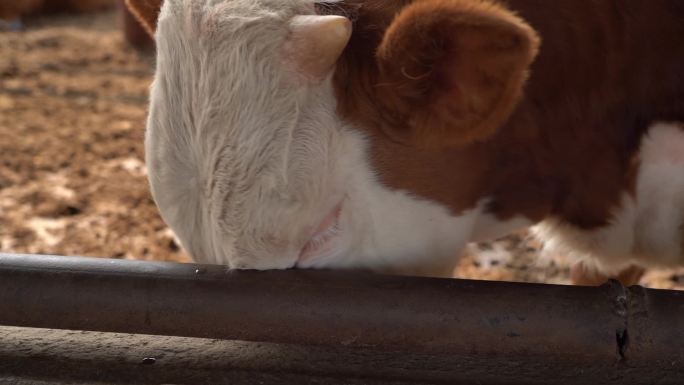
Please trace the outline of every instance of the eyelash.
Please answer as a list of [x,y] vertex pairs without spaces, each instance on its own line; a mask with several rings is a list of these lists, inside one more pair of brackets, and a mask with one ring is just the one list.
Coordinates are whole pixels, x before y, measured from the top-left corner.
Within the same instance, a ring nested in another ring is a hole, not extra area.
[[323,1],[318,1],[314,2],[314,6],[317,14],[322,15],[328,15],[345,14],[344,9],[338,4],[342,2],[341,0],[327,0]]

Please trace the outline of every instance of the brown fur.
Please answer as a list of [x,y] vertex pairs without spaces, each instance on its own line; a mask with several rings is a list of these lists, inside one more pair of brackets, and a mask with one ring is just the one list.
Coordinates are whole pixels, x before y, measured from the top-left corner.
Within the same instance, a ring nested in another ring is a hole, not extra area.
[[[357,9],[354,38],[340,61],[335,79],[340,113],[367,131],[372,139],[372,157],[384,183],[394,188],[407,190],[425,198],[441,202],[457,213],[472,207],[483,197],[492,197],[488,210],[503,220],[520,214],[535,222],[549,216],[556,216],[581,229],[594,229],[608,224],[624,192],[632,193],[638,168],[638,145],[648,125],[655,120],[684,121],[684,5],[678,0],[626,0],[618,3],[559,0],[550,5],[542,0],[512,0],[505,2],[541,35],[542,45],[523,98],[510,118],[483,143],[472,142],[473,137],[462,130],[454,131],[471,145],[458,145],[437,151],[400,144],[385,126],[404,127],[393,116],[405,116],[423,108],[419,102],[391,105],[399,111],[385,111],[387,104],[401,95],[423,92],[420,82],[404,82],[402,86],[413,84],[415,89],[405,89],[385,84],[382,74],[388,64],[374,54],[384,39],[401,26],[409,32],[414,24],[440,25],[446,7],[462,8],[461,1],[419,0],[398,2],[375,0],[345,2],[352,9]],[[448,40],[461,33],[458,28],[432,29],[429,38],[438,41]],[[394,61],[395,71],[421,53],[407,47]],[[576,272],[572,278],[576,283],[597,284],[607,277]],[[435,135],[445,135],[444,144],[457,144],[438,123],[434,132],[418,131],[432,141]],[[630,269],[616,277],[634,284],[640,275]],[[432,69],[454,64],[438,54]],[[486,7],[493,17],[509,18],[498,9]],[[420,4],[421,13],[401,12]],[[452,112],[442,103],[435,103],[434,108],[445,108],[444,115]],[[407,34],[408,47],[416,39]],[[471,4],[489,4],[485,1],[472,0]],[[491,114],[500,116],[500,111],[493,107]],[[429,45],[416,48],[429,51]],[[460,39],[475,39],[467,34]],[[485,139],[490,131],[481,131]],[[429,87],[440,87],[428,81]],[[397,13],[404,18],[392,18]]]
[[[399,86],[384,83],[382,59],[375,54],[385,38],[399,25],[442,23],[445,7],[462,8],[462,1],[420,0],[399,2],[386,0],[348,1],[344,4],[356,10],[355,34],[338,65],[335,81],[341,114],[364,129],[372,139],[372,157],[384,183],[445,204],[457,213],[472,207],[483,197],[493,198],[488,209],[503,220],[521,214],[536,222],[553,214],[582,229],[592,229],[606,225],[622,194],[632,189],[638,164],[636,156],[639,142],[648,124],[654,120],[684,120],[684,38],[684,5],[676,0],[626,0],[617,5],[611,2],[584,2],[572,0],[559,0],[550,5],[541,0],[511,0],[506,3],[540,34],[542,45],[523,97],[508,120],[485,141],[439,149],[424,149],[398,142],[393,135],[387,135],[387,126],[400,125],[395,116],[403,116],[423,107],[419,104],[390,104],[398,95],[420,93],[423,86],[415,82],[403,82]],[[412,22],[393,17],[403,10],[418,2],[423,10]],[[432,29],[431,39],[438,41],[455,40],[458,31],[451,29]],[[397,68],[419,54],[407,48],[396,62]],[[485,8],[492,18],[511,18],[496,7]],[[451,63],[442,55],[434,61],[439,64]],[[430,19],[428,10],[432,5],[434,17]],[[400,89],[408,84],[417,90]],[[477,5],[490,2],[470,0]],[[468,34],[460,39],[478,38]],[[387,110],[388,104],[400,110]],[[496,59],[496,52],[485,52]]]
[[389,26],[377,50],[378,78],[377,87],[391,89],[375,104],[385,112],[377,115],[385,118],[376,121],[390,137],[407,144],[431,147],[467,144],[491,136],[503,124],[519,101],[528,68],[537,52],[539,40],[535,32],[521,20],[500,6],[493,3],[468,0],[439,0],[435,1],[417,1],[403,8]]
[[156,28],[157,20],[162,3],[163,5],[163,0],[126,0],[125,3],[133,15],[138,19],[150,36],[154,36]]

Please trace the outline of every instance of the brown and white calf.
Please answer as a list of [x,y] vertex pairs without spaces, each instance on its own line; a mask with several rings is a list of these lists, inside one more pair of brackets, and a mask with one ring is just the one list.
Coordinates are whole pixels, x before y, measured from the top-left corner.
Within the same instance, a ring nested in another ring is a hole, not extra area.
[[[482,0],[347,0],[315,3],[311,0],[166,0],[159,16],[156,32],[159,62],[152,90],[146,144],[151,189],[164,218],[198,261],[224,263],[234,268],[364,268],[408,274],[449,275],[458,259],[454,257],[468,241],[491,239],[536,223],[539,235],[574,254],[587,270],[613,277],[632,267],[684,265],[684,128],[676,122],[684,121],[684,2],[675,0],[577,1],[510,0],[505,2]],[[153,30],[157,12],[140,12]],[[151,1],[129,0],[134,9]]]

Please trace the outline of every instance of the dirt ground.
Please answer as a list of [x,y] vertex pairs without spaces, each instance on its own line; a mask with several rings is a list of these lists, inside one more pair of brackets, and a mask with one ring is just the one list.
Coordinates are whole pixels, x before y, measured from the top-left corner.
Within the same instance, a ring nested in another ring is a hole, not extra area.
[[[149,193],[143,161],[143,142],[148,89],[152,76],[153,55],[132,50],[122,39],[117,12],[112,11],[93,15],[60,15],[28,20],[26,32],[0,32],[0,251],[9,252],[188,261],[159,216]],[[463,278],[558,283],[568,283],[569,262],[562,256],[540,252],[541,244],[525,233],[519,233],[496,242],[470,246],[455,275]],[[684,271],[659,270],[649,272],[641,283],[651,287],[684,289]]]

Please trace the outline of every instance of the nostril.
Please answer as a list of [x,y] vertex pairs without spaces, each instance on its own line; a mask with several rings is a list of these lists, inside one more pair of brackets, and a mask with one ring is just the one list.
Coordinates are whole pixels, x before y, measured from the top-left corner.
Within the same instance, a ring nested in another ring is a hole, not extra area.
[[338,220],[341,210],[343,204],[339,203],[333,209],[323,220],[315,230],[312,237],[316,237],[316,235],[324,232],[330,228]]
[[340,202],[327,214],[316,228],[302,249],[299,256],[299,262],[309,262],[316,257],[321,251],[340,231],[339,220],[342,210],[342,202]]

